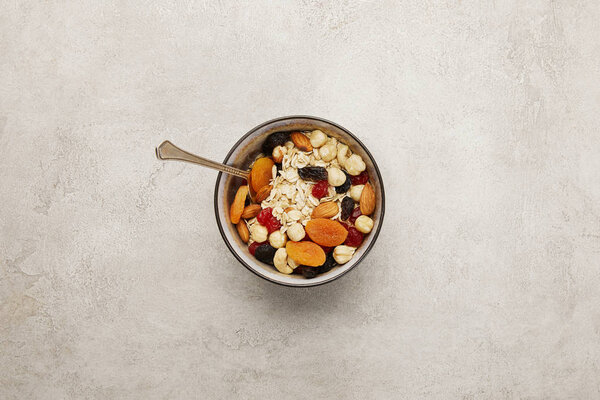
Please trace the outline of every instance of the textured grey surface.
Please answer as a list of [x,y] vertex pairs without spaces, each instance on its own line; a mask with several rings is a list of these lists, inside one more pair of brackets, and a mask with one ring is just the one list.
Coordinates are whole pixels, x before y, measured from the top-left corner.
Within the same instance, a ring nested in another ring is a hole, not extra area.
[[[0,23],[0,399],[121,398],[405,398],[484,399],[600,398],[600,99],[600,6],[596,0],[532,1],[413,1],[395,2],[232,2],[166,3],[2,1]],[[358,134],[379,161],[390,201],[381,237],[365,263],[337,282],[312,289],[291,289],[264,282],[241,267],[228,252],[217,231],[212,210],[214,172],[189,165],[163,164],[154,159],[153,149],[163,138],[219,160],[243,132],[272,117],[299,113],[328,117]]]

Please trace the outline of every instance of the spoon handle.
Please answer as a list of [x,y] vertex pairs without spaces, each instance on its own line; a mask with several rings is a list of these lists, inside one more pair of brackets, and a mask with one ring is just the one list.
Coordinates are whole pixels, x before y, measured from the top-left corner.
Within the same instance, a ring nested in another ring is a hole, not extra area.
[[219,171],[246,179],[248,178],[249,172],[204,158],[193,154],[179,148],[169,141],[165,141],[156,148],[156,155],[158,159],[165,160],[176,160],[185,161],[218,170]]

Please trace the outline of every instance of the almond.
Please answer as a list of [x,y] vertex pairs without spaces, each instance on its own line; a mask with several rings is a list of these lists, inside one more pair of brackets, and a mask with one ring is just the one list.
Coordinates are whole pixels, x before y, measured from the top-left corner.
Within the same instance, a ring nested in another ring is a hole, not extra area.
[[263,201],[268,197],[272,189],[272,185],[266,185],[268,186],[264,186],[257,192],[256,197],[256,201],[257,203],[261,203]]
[[325,202],[320,204],[314,209],[312,213],[311,218],[329,218],[334,216],[339,212],[339,207],[337,203],[332,201],[328,201],[330,202]]
[[291,140],[292,140],[296,147],[302,151],[308,152],[313,150],[313,148],[310,142],[309,138],[300,132],[292,132],[290,136]]
[[242,220],[236,224],[236,227],[239,235],[241,239],[244,243],[248,243],[250,234],[246,223]]
[[247,206],[246,206],[243,211],[240,218],[249,219],[256,217],[259,214],[261,210],[261,206],[258,204],[251,204]]
[[360,210],[363,215],[368,215],[372,214],[375,208],[376,200],[375,193],[370,183],[367,183],[364,187],[361,194],[360,199]]

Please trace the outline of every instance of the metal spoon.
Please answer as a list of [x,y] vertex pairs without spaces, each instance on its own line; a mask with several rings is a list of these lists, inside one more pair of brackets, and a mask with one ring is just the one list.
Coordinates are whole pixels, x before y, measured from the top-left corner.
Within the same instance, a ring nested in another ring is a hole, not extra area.
[[248,180],[249,171],[245,171],[237,168],[213,161],[193,154],[179,148],[167,140],[160,144],[156,149],[156,155],[158,159],[165,160],[173,160],[184,161],[196,164],[217,170],[229,174],[243,178]]

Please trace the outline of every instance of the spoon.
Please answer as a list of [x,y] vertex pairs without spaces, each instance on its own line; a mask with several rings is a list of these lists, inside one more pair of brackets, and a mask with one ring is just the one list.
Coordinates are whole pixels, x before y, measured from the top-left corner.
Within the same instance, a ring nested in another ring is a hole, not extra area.
[[225,164],[220,163],[195,155],[175,146],[174,144],[167,140],[160,144],[156,149],[156,155],[158,159],[165,160],[173,160],[184,161],[196,164],[217,170],[229,174],[243,178],[248,180],[249,171],[245,171]]

